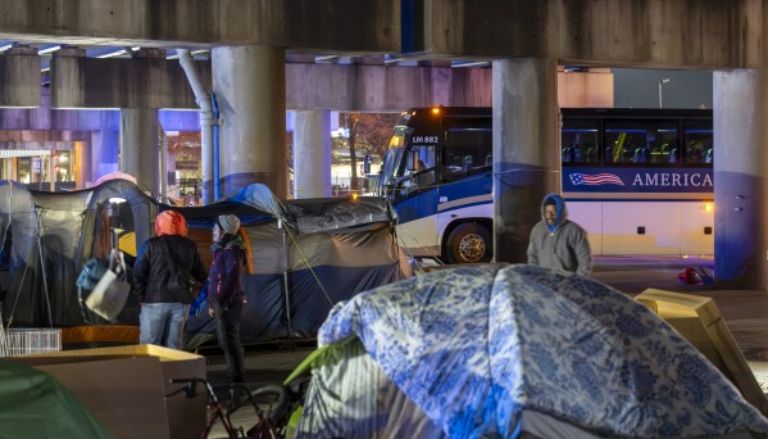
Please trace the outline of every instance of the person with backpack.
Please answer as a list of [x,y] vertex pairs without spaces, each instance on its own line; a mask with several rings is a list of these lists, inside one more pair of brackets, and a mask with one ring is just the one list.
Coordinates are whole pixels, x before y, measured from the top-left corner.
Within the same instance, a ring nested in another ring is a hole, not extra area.
[[181,350],[183,346],[183,327],[188,311],[189,306],[194,300],[196,293],[193,289],[193,281],[202,282],[206,279],[207,273],[195,243],[186,237],[188,232],[186,221],[183,215],[178,212],[167,210],[158,215],[155,221],[155,236],[144,242],[138,252],[133,274],[135,292],[141,300],[140,325],[140,343],[160,345]]
[[242,346],[240,340],[240,321],[245,298],[241,279],[246,270],[246,255],[243,242],[239,235],[240,221],[236,215],[222,215],[218,217],[213,229],[213,262],[211,266],[208,283],[208,292],[209,314],[216,319],[218,341],[224,353],[230,383],[242,383],[244,379],[244,370]]

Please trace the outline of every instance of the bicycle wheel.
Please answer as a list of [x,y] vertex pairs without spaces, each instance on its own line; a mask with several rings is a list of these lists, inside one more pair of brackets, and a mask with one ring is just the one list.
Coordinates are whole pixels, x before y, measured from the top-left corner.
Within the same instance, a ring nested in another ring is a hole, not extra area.
[[251,392],[251,397],[256,404],[263,408],[266,417],[271,424],[275,426],[280,426],[284,420],[287,424],[287,409],[289,397],[288,391],[284,386],[277,384],[270,384],[259,387]]
[[[229,415],[234,419],[251,421],[244,424],[253,426],[246,433],[248,438],[263,439],[284,437],[286,421],[283,420],[288,395],[287,391],[283,386],[275,384],[268,384],[248,392],[245,397],[239,400],[239,404],[229,411]],[[245,390],[244,385],[237,390]]]

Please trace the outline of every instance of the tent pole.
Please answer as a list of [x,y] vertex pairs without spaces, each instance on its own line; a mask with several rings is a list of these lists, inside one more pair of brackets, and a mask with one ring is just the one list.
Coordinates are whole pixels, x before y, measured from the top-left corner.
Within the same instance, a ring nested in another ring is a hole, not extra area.
[[[288,338],[292,338],[293,333],[291,311],[290,291],[289,274],[289,259],[288,255],[289,249],[286,238],[286,230],[283,229],[282,239],[283,241],[284,259],[283,282],[284,292],[285,296],[284,300],[286,312],[287,324]],[[281,227],[288,227],[284,222]]]
[[53,327],[53,318],[51,308],[50,298],[47,280],[47,276],[45,268],[45,262],[42,249],[41,241],[40,237],[42,233],[40,225],[41,219],[38,215],[38,230],[37,243],[40,266],[43,279],[44,292],[48,315],[49,325],[51,327]]

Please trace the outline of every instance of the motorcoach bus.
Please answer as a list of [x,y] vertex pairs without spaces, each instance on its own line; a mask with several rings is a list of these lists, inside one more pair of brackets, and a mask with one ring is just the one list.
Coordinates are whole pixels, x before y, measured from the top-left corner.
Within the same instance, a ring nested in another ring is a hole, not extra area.
[[[712,114],[710,110],[590,109],[562,109],[561,140],[561,190],[568,203],[569,217],[588,230],[593,255],[705,255],[713,253],[713,151]],[[438,257],[449,263],[482,262],[492,259],[492,124],[490,108],[433,107],[412,109],[404,113],[394,130],[379,178],[380,190],[391,198],[400,218],[398,233],[401,244],[418,257]]]

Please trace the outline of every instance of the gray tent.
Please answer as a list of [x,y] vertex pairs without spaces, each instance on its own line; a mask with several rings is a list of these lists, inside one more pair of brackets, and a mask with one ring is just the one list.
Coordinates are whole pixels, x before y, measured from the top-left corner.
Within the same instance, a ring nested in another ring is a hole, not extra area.
[[[156,203],[128,180],[111,180],[91,189],[65,193],[32,192],[14,183],[0,182],[0,234],[3,238],[0,256],[0,287],[4,294],[2,314],[14,326],[48,326],[67,327],[88,324],[108,324],[80,307],[76,279],[85,263],[92,258],[105,258],[114,241],[127,242],[129,257],[143,241],[152,236],[154,218],[161,210],[176,209],[188,218],[190,237],[197,242],[204,258],[210,261],[210,229],[217,215],[235,213],[242,221],[241,234],[246,242],[250,273],[243,277],[248,303],[244,312],[243,336],[246,341],[257,341],[286,335],[312,337],[334,303],[362,291],[403,278],[405,265],[394,238],[394,214],[386,200],[377,198],[301,200],[279,203],[263,185],[249,186],[232,198],[205,207],[179,208]],[[213,326],[206,314],[189,321],[186,329],[193,335],[203,333],[213,334]],[[138,298],[132,297],[118,320],[124,324],[138,324]]]

